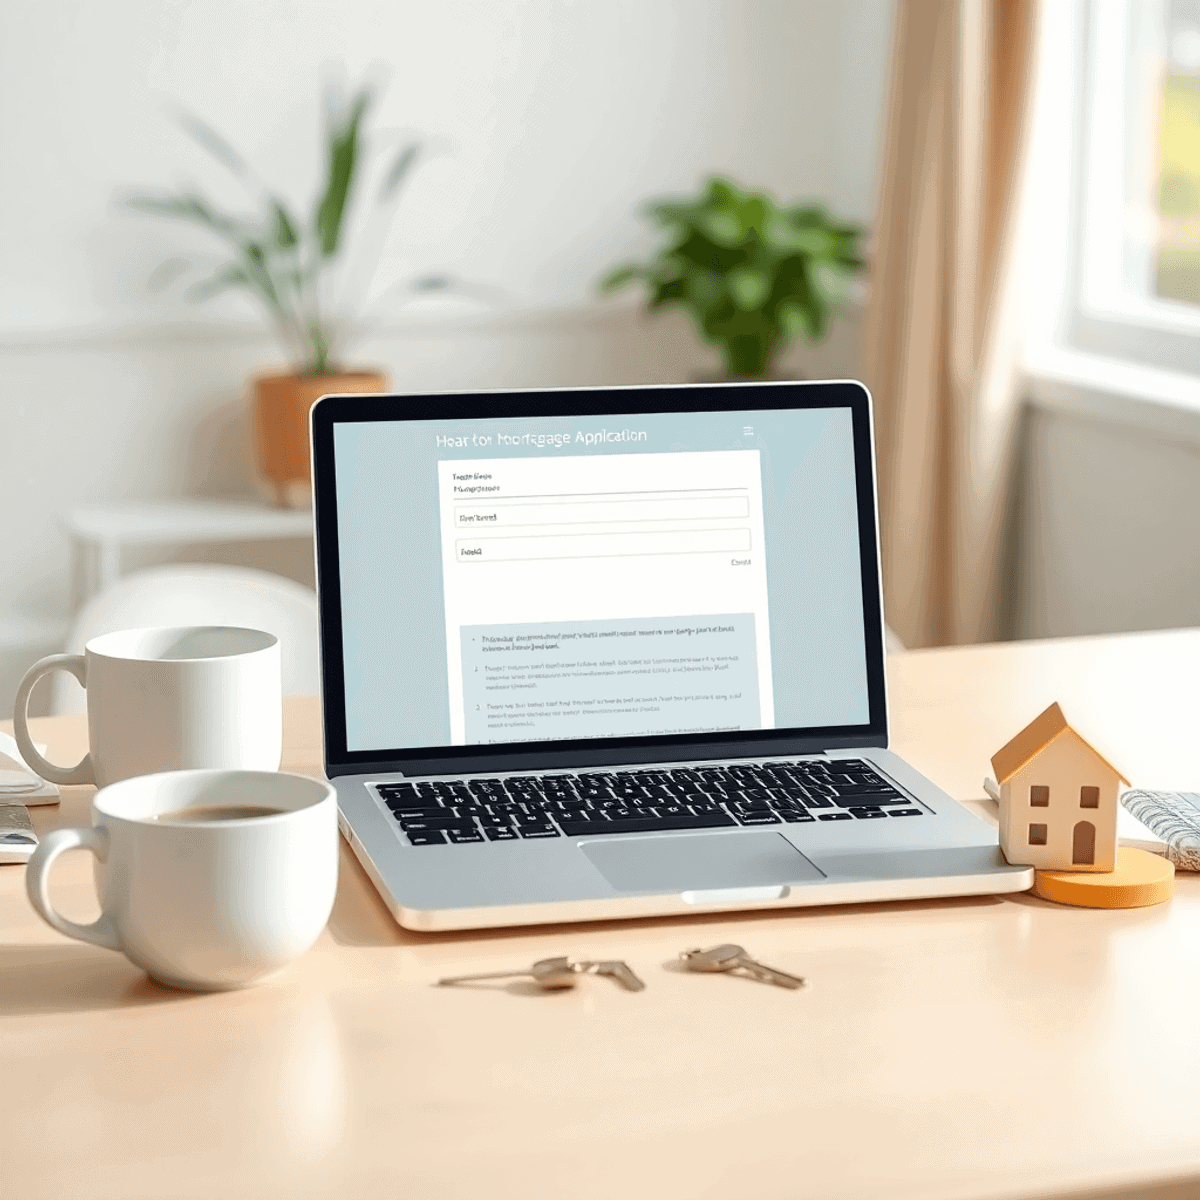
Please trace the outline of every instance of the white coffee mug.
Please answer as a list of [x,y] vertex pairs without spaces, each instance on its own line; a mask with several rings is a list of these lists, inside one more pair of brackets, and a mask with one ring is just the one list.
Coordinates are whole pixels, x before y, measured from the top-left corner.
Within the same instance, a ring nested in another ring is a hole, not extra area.
[[[332,908],[337,882],[338,844],[336,793],[327,781],[273,772],[193,770],[131,778],[98,791],[92,801],[92,828],[56,829],[44,835],[25,869],[29,899],[40,916],[62,934],[121,952],[163,984],[194,990],[228,990],[259,982],[305,952],[322,932]],[[62,917],[52,906],[47,889],[51,865],[61,853],[81,846],[95,854],[95,883],[102,913],[97,921],[85,926]],[[246,808],[271,809],[271,815],[228,816]]]
[[[87,642],[84,655],[53,655],[39,661],[25,675],[15,696],[14,735],[26,763],[43,778],[58,784],[95,784],[101,787],[133,776],[193,768],[279,769],[282,741],[280,649],[277,638],[268,632],[232,627],[202,626],[135,629],[101,635]],[[65,768],[50,763],[35,750],[27,728],[29,695],[38,679],[52,670],[67,670],[86,688],[90,751],[75,767]]]

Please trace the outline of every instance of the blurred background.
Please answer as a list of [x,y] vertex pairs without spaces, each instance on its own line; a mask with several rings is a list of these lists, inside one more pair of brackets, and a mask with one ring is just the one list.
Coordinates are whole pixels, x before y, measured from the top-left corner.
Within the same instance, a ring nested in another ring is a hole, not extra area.
[[[100,594],[165,563],[222,563],[313,585],[306,489],[278,472],[285,421],[255,378],[357,370],[382,372],[394,391],[684,381],[732,375],[865,378],[876,400],[885,586],[889,624],[907,647],[1200,624],[1200,0],[557,0],[315,1],[9,0],[0,10],[0,529],[0,710],[33,660],[77,641]],[[730,357],[726,328],[752,329],[771,353],[760,362]],[[689,235],[713,244],[682,267],[676,250]],[[609,275],[625,263],[646,268],[626,281]],[[673,214],[647,207],[667,197],[684,203]]]

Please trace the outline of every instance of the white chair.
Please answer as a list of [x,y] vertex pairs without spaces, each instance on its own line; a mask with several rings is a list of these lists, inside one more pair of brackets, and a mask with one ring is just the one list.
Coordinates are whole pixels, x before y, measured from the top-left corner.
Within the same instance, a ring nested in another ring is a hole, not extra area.
[[[82,653],[87,641],[103,633],[149,626],[198,625],[226,625],[253,628],[274,634],[280,641],[283,695],[319,693],[318,614],[316,592],[286,578],[268,572],[222,565],[189,564],[159,567],[125,576],[86,604],[75,619],[66,644],[67,653]],[[53,673],[50,713],[85,712],[84,692],[62,672]]]

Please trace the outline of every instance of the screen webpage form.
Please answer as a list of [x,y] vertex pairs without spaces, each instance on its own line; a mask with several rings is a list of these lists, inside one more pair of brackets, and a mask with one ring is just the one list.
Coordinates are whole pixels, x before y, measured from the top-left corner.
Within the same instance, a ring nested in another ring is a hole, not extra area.
[[451,745],[558,739],[692,734],[774,728],[774,716],[760,456],[756,449],[707,452],[442,460],[438,470]]
[[855,726],[868,722],[869,704],[853,425],[849,407],[603,415],[352,421],[334,424],[338,553],[347,749],[354,751]]

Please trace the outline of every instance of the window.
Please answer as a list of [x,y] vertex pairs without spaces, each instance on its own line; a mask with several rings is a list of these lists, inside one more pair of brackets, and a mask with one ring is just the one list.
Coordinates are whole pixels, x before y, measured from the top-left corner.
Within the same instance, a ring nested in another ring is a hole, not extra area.
[[1195,0],[1085,0],[1082,10],[1082,73],[1078,128],[1080,166],[1074,190],[1078,249],[1067,339],[1081,349],[1179,371],[1200,374],[1200,4]]
[[1047,832],[1048,826],[1044,823],[1029,824],[1028,844],[1043,846],[1047,844]]
[[1083,786],[1080,790],[1080,807],[1087,809],[1097,809],[1099,806],[1099,791],[1098,787],[1092,786]]
[[1030,789],[1030,803],[1031,807],[1049,807],[1049,790],[1048,786],[1042,785],[1033,785]]
[[1157,237],[1153,291],[1159,298],[1200,305],[1200,4],[1186,4],[1173,0],[1167,11],[1166,32],[1167,55],[1161,81],[1161,106],[1157,140]]

